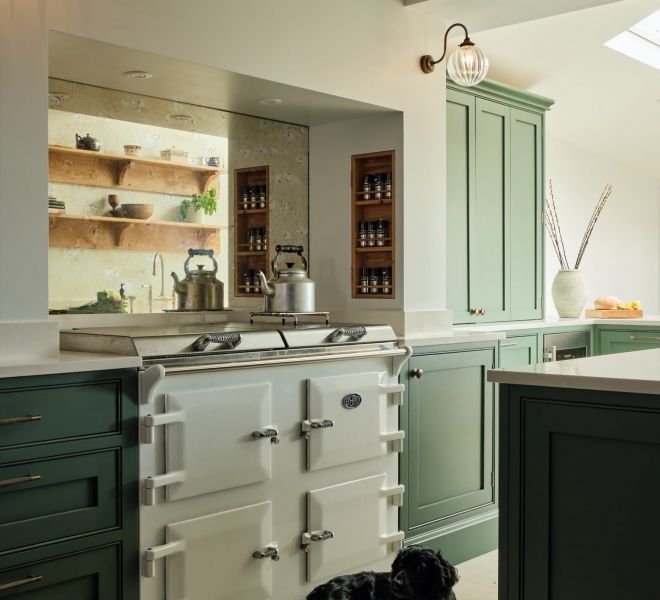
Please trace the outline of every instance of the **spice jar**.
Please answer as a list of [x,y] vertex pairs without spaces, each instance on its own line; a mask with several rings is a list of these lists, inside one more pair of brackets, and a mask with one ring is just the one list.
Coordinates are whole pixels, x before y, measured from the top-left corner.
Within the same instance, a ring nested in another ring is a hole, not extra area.
[[362,189],[364,193],[363,198],[365,200],[369,200],[370,198],[370,179],[369,175],[365,175],[363,181],[363,185]]
[[241,196],[241,208],[246,211],[249,207],[249,195],[248,190],[249,189],[245,188],[242,193]]
[[360,221],[358,229],[358,247],[365,247],[367,244],[367,230],[365,221]]
[[255,248],[256,237],[254,228],[249,228],[248,231],[248,250],[252,252]]
[[391,172],[387,172],[385,175],[384,188],[385,188],[384,197],[389,200],[392,196],[392,176]]
[[264,186],[260,186],[259,189],[259,208],[265,208],[266,204],[266,187]]
[[360,294],[367,294],[369,290],[368,288],[369,280],[368,268],[362,268],[360,275]]
[[376,222],[375,232],[376,242],[376,246],[380,247],[385,246],[385,239],[387,236],[387,222],[383,219],[378,219]]
[[251,187],[250,190],[249,194],[250,198],[250,208],[253,209],[257,208],[258,196],[257,188],[255,187]]
[[382,294],[391,294],[391,287],[389,287],[391,284],[391,269],[388,267],[383,267],[381,270],[381,276]]
[[373,177],[375,196],[376,199],[381,199],[382,197],[382,191],[383,185],[382,181],[381,174],[375,174]]
[[371,247],[377,245],[375,240],[376,236],[375,228],[375,224],[372,220],[367,223],[367,246]]
[[251,293],[252,275],[251,270],[247,270],[243,275],[244,284],[246,293]]
[[378,270],[375,268],[371,270],[369,277],[370,294],[375,294],[379,293],[378,287],[379,283]]
[[252,272],[252,292],[255,293],[260,293],[261,291],[261,285],[258,273],[258,270],[251,270]]

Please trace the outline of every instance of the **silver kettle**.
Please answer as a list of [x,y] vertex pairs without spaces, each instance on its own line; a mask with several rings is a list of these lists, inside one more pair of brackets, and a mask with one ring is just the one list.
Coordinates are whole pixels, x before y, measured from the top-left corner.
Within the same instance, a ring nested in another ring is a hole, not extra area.
[[[187,258],[184,264],[185,279],[180,281],[176,273],[171,273],[174,280],[174,289],[178,297],[177,302],[177,310],[186,311],[223,310],[224,284],[215,277],[218,270],[218,265],[215,259],[213,250],[195,249],[189,249]],[[188,267],[189,261],[195,256],[206,256],[211,258],[214,266],[213,270],[205,270],[203,265],[198,265],[196,270],[190,271]]]
[[[308,262],[303,253],[303,246],[277,245],[275,257],[271,263],[273,278],[267,282],[264,272],[259,269],[258,274],[262,290],[265,300],[265,312],[294,312],[299,313],[315,311],[315,284],[308,276]],[[286,263],[286,268],[278,268],[278,260],[283,253],[296,253],[302,259],[303,267],[299,268],[293,267],[294,263]]]

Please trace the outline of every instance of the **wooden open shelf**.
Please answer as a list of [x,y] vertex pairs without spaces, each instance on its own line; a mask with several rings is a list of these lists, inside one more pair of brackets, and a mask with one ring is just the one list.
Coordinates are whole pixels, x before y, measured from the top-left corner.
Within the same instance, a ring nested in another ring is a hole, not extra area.
[[61,183],[143,191],[188,196],[206,191],[218,183],[219,168],[192,165],[171,161],[91,151],[61,146],[49,145],[49,181]]
[[[391,150],[352,156],[352,262],[351,277],[352,297],[356,299],[394,299],[396,295],[395,258],[396,254],[395,191],[395,151]],[[386,220],[389,229],[387,237],[381,238],[388,246],[359,246],[359,225],[361,221],[376,221],[380,219]],[[383,173],[391,173],[391,198],[372,198],[376,191],[363,192],[363,182],[365,177]],[[389,269],[390,283],[386,286],[382,285],[379,278],[379,285],[368,285],[369,293],[361,293],[360,277],[363,269],[371,270],[376,269],[379,273],[384,269]],[[365,193],[370,193],[371,199],[364,200]],[[386,287],[391,290],[386,294],[381,292]],[[375,288],[379,293],[370,293]]]
[[141,250],[167,252],[185,252],[190,248],[198,248],[213,249],[217,255],[220,251],[220,228],[216,226],[188,223],[143,220],[123,218],[61,214],[49,214],[49,246],[54,247],[96,249],[110,249]]
[[[236,169],[234,173],[234,296],[262,298],[261,292],[254,285],[244,286],[244,274],[251,271],[262,270],[268,277],[268,258],[269,250],[248,250],[248,233],[250,228],[264,228],[267,239],[267,248],[271,247],[269,225],[270,187],[269,174],[269,165]],[[242,208],[241,196],[244,188],[265,186],[265,208]],[[246,292],[246,287],[250,288],[250,292]]]

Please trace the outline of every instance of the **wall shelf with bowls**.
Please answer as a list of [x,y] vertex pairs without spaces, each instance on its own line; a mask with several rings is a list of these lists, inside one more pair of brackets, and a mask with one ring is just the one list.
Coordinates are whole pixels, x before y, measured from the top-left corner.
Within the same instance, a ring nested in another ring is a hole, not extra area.
[[157,221],[112,217],[75,215],[69,214],[49,214],[49,247],[66,248],[141,250],[167,252],[186,252],[190,248],[213,249],[217,255],[220,251],[220,227],[200,224],[163,221]]
[[49,145],[49,178],[51,182],[142,191],[186,196],[207,191],[212,187],[218,185],[218,175],[222,172],[220,168],[130,155],[122,155],[54,145]]

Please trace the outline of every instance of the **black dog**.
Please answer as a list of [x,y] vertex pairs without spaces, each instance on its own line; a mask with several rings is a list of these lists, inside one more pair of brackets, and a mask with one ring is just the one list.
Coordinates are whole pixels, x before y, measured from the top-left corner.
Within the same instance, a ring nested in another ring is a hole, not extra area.
[[452,590],[458,579],[457,570],[443,558],[440,552],[436,553],[429,549],[416,546],[411,546],[402,550],[393,562],[391,573],[361,572],[350,575],[335,577],[328,582],[317,587],[307,596],[307,600],[457,600]]

